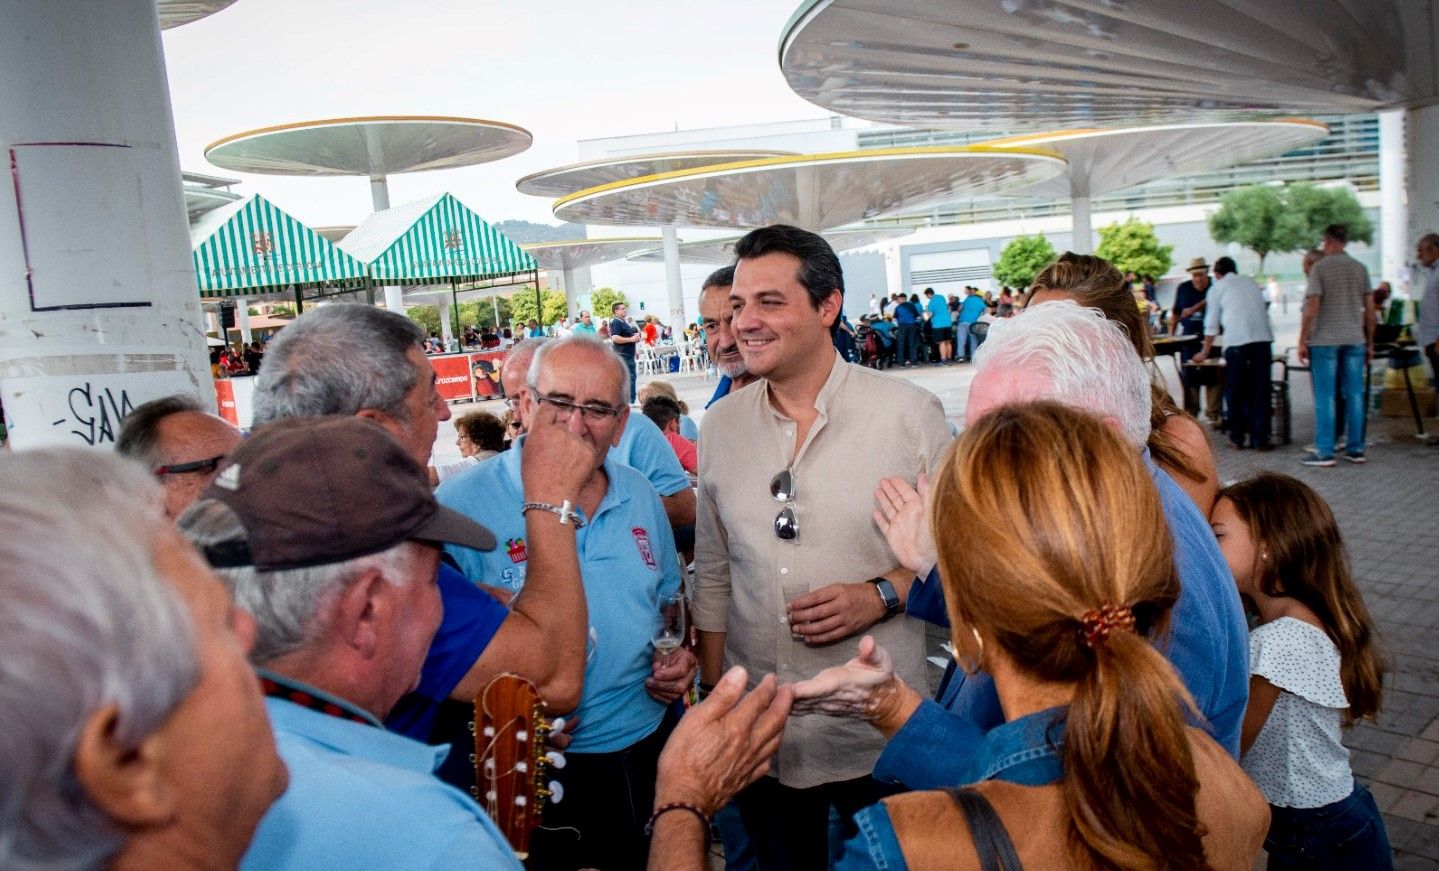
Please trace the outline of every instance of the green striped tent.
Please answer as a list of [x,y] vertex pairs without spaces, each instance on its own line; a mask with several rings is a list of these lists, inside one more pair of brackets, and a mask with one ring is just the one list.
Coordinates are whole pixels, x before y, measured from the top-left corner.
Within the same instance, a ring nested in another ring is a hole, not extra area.
[[457,200],[452,194],[444,193],[376,213],[349,233],[339,244],[342,250],[367,265],[370,276],[376,284],[420,285],[483,280],[534,272],[539,266],[531,256]]
[[192,229],[192,255],[201,298],[251,296],[293,288],[297,290],[309,287],[355,288],[367,285],[365,265],[259,195],[252,195],[203,215]]

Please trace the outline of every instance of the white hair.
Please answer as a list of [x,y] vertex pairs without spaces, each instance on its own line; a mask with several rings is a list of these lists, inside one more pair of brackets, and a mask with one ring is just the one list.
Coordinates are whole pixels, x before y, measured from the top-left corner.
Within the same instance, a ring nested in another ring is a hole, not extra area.
[[605,357],[612,365],[620,380],[619,390],[614,402],[623,406],[630,393],[630,377],[627,365],[609,343],[587,334],[579,334],[556,340],[547,341],[536,348],[527,375],[527,384],[535,385],[542,370],[544,359],[558,348],[580,346]]
[[1102,312],[1067,299],[1042,303],[1025,309],[1019,316],[994,323],[974,357],[976,375],[990,368],[1041,371],[1051,386],[1048,398],[1118,421],[1128,442],[1141,449],[1149,439],[1152,392],[1150,371],[1135,351],[1133,344],[1121,325],[1105,318]]
[[165,525],[162,492],[153,477],[135,462],[107,452],[72,448],[31,450],[0,458],[0,636],[0,867],[12,869],[102,868],[124,843],[124,832],[91,803],[71,767],[82,725],[98,710],[111,704],[118,710],[113,741],[132,750],[160,728],[200,680],[194,629],[186,604],[155,567],[156,538]]
[[[328,605],[336,601],[343,589],[373,568],[390,583],[401,587],[412,579],[417,544],[403,541],[379,553],[336,563],[296,569],[263,571],[254,567],[218,568],[213,570],[231,590],[237,606],[249,612],[256,620],[257,634],[249,659],[260,666],[278,657],[307,646],[326,636],[332,612]],[[246,540],[248,533],[239,515],[218,499],[202,499],[190,507],[177,521],[181,533],[200,549],[220,543]]]

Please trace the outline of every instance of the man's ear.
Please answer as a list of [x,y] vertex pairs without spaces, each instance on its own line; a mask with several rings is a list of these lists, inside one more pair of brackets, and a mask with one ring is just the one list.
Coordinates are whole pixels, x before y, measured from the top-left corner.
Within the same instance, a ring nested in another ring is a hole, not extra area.
[[819,310],[825,325],[832,328],[838,320],[843,304],[842,294],[837,290],[831,293],[820,302]]
[[378,569],[370,568],[343,589],[334,605],[335,610],[333,625],[340,640],[365,658],[373,658],[380,648],[383,634],[390,629],[393,605],[392,597],[385,594],[394,588],[384,578]]
[[78,737],[72,762],[76,778],[93,804],[108,818],[128,829],[153,828],[169,824],[176,815],[175,794],[163,778],[164,739],[159,733],[148,736],[134,749],[125,748],[116,742],[119,714],[118,707],[112,703],[92,712],[83,723]]
[[621,409],[618,418],[618,424],[612,439],[611,447],[618,446],[625,430],[631,410],[629,404],[624,404]]

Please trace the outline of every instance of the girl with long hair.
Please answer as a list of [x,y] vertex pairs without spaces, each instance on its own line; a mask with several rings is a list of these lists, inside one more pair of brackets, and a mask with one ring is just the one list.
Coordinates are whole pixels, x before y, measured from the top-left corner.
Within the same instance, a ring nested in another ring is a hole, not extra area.
[[[1154,352],[1148,325],[1124,276],[1108,261],[1097,257],[1066,252],[1037,275],[1024,302],[1025,307],[1055,300],[1069,299],[1102,312],[1106,318],[1123,326],[1142,360],[1153,360]],[[1208,436],[1196,420],[1179,408],[1156,372],[1151,399],[1151,431],[1147,446],[1155,462],[1179,484],[1207,517],[1213,505],[1219,485],[1216,465]]]
[[1259,623],[1250,633],[1251,686],[1241,738],[1241,764],[1263,792],[1273,812],[1266,844],[1270,869],[1385,869],[1393,866],[1383,820],[1370,793],[1352,777],[1348,752],[1341,742],[1341,727],[1378,715],[1385,665],[1377,647],[1373,624],[1350,571],[1349,560],[1334,517],[1324,500],[1304,483],[1284,474],[1264,473],[1221,489],[1211,522],[1237,586]]

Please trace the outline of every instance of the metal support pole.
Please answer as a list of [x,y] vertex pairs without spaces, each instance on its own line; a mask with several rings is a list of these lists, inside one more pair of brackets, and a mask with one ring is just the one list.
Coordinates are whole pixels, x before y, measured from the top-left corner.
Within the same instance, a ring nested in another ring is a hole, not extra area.
[[1405,110],[1379,112],[1380,247],[1381,251],[1380,274],[1374,280],[1389,280],[1396,289],[1408,290],[1401,278],[1407,275],[1407,255],[1409,251],[1407,183],[1409,168],[1405,144]]
[[1075,254],[1093,254],[1094,248],[1091,221],[1090,200],[1089,196],[1078,196],[1071,199],[1072,219],[1072,233],[1071,248]]
[[662,243],[665,265],[666,282],[668,294],[670,325],[677,335],[681,333],[686,323],[677,232],[676,225],[670,224],[662,227]]

